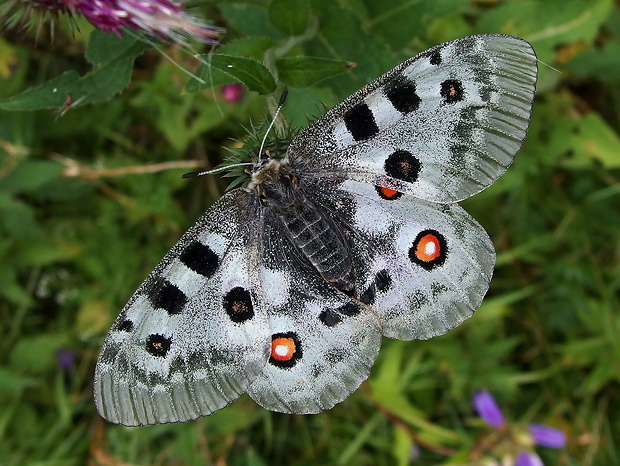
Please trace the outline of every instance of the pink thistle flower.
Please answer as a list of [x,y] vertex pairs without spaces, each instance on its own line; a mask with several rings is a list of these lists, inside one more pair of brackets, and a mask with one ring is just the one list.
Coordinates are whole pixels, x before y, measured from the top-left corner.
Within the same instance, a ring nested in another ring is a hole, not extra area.
[[92,24],[97,28],[105,32],[112,32],[120,36],[122,28],[129,28],[142,31],[159,38],[168,38],[183,43],[183,39],[193,37],[207,43],[213,43],[217,38],[220,31],[203,20],[184,11],[179,4],[184,0],[21,0],[32,8],[53,14],[64,13],[70,15],[81,14]]

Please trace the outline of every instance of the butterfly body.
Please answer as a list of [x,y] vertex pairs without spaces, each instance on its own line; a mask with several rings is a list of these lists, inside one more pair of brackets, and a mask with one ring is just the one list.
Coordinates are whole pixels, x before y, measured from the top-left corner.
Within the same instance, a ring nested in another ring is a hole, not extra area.
[[441,44],[399,65],[338,105],[298,134],[282,150],[251,155],[255,162],[248,185],[226,193],[178,242],[130,299],[111,329],[101,353],[95,375],[95,398],[100,413],[110,421],[130,425],[183,421],[221,409],[244,392],[267,409],[290,413],[318,413],[342,401],[367,378],[380,347],[382,335],[406,340],[431,338],[456,326],[475,312],[488,288],[495,261],[494,248],[485,230],[455,202],[484,189],[506,170],[525,137],[536,80],[536,60],[531,46],[521,39],[498,35],[479,35]]
[[352,293],[354,286],[353,272],[348,242],[341,228],[316,201],[313,194],[320,188],[316,185],[323,182],[321,178],[314,177],[311,171],[291,163],[287,155],[282,161],[272,160],[254,172],[247,191],[253,194],[257,208],[262,211],[257,215],[265,222],[276,226],[298,250],[298,257],[308,262],[322,278],[342,291]]

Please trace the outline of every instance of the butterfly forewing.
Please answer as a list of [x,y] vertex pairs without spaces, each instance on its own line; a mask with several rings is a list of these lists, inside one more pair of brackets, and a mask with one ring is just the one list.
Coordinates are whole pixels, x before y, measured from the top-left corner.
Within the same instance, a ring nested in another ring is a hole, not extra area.
[[485,188],[501,175],[512,162],[526,135],[537,76],[536,57],[530,44],[518,38],[500,35],[478,35],[464,38],[438,45],[398,66],[348,98],[300,133],[290,146],[291,156],[307,159],[320,172],[382,186],[431,201],[447,203],[463,199]]
[[98,361],[95,377],[95,398],[100,414],[111,422],[134,425],[182,421],[209,414],[227,405],[245,391],[267,361],[271,334],[257,276],[253,272],[258,268],[258,250],[254,225],[244,221],[252,211],[246,207],[247,193],[238,189],[227,194],[215,205],[186,233],[135,293],[116,321],[105,342]]

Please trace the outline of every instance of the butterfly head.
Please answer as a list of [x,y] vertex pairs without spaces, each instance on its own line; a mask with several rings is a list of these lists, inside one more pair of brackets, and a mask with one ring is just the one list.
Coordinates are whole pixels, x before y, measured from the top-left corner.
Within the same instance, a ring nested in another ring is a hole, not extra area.
[[292,172],[288,157],[281,159],[267,158],[254,165],[250,182],[247,187],[247,190],[260,197],[264,204],[270,201],[285,202],[291,196],[291,192],[294,191],[299,182],[299,178]]

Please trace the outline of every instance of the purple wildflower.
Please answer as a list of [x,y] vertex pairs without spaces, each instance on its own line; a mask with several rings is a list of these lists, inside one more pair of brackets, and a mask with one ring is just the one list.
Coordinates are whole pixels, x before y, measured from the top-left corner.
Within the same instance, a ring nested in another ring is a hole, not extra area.
[[480,417],[490,426],[495,428],[499,428],[505,423],[503,414],[491,394],[488,391],[482,390],[475,393],[473,397],[473,404]]
[[62,13],[73,15],[77,13],[81,14],[92,24],[97,28],[106,32],[112,32],[120,36],[122,28],[130,28],[143,31],[159,38],[169,38],[181,42],[187,37],[192,37],[208,43],[214,42],[218,38],[219,31],[200,19],[184,11],[179,4],[184,0],[36,0],[22,0],[34,9],[50,12],[55,15]]
[[529,424],[527,428],[529,432],[528,436],[519,435],[519,429],[513,429],[507,425],[503,414],[492,395],[488,391],[482,390],[475,393],[473,397],[473,404],[480,417],[489,425],[495,429],[503,431],[502,442],[494,445],[504,451],[519,451],[514,461],[514,466],[543,466],[543,462],[538,455],[530,450],[535,445],[558,449],[564,447],[566,443],[565,434],[560,430],[553,427],[541,424]]
[[76,354],[74,350],[58,348],[55,352],[59,367],[62,371],[67,372],[73,368]]
[[541,459],[537,454],[533,453],[529,453],[524,451],[520,451],[515,460],[515,466],[544,466],[544,465]]
[[530,424],[528,428],[536,445],[544,446],[545,447],[559,449],[564,447],[566,443],[566,438],[564,433],[560,430],[550,426],[539,424]]

